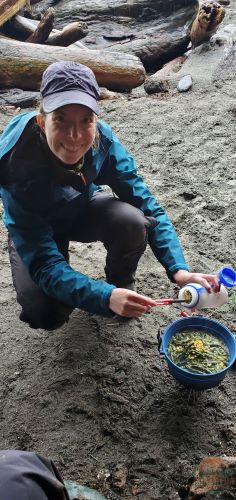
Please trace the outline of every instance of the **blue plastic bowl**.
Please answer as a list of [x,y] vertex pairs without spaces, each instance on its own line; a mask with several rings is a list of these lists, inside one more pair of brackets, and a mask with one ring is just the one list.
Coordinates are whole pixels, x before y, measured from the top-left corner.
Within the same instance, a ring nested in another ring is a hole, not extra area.
[[[227,327],[223,326],[220,322],[200,316],[193,316],[191,317],[181,318],[169,325],[163,333],[160,353],[165,355],[169,370],[173,377],[179,381],[182,384],[190,388],[197,390],[204,390],[218,385],[224,378],[229,369],[235,361],[236,357],[236,338]],[[191,329],[195,329],[209,332],[220,338],[224,341],[229,351],[229,358],[228,365],[223,370],[209,374],[200,374],[192,373],[183,368],[180,367],[171,360],[167,352],[169,343],[175,334],[184,330],[189,330]]]

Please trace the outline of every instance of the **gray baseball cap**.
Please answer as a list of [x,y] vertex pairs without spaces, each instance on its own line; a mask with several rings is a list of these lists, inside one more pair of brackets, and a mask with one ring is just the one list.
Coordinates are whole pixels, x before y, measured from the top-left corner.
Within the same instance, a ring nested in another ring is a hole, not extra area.
[[67,104],[80,104],[89,107],[95,114],[99,114],[99,107],[98,103],[99,97],[99,87],[94,74],[92,70],[85,65],[71,61],[61,61],[50,64],[43,74],[40,91],[44,113],[49,113]]

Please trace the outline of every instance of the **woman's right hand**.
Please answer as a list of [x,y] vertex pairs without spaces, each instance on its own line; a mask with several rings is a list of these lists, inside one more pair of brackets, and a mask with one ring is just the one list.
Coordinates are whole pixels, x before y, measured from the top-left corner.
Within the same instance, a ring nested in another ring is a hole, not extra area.
[[109,307],[115,314],[126,317],[130,318],[139,317],[148,312],[151,308],[156,306],[156,301],[152,299],[145,296],[139,294],[133,291],[123,288],[115,288],[112,292],[109,303]]

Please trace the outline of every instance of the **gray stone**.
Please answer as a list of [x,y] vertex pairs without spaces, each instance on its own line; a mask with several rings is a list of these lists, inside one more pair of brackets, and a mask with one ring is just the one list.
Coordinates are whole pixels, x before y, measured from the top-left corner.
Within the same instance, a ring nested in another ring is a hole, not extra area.
[[178,83],[177,88],[179,92],[185,92],[189,90],[192,86],[192,79],[191,75],[187,75],[182,78],[181,79]]
[[22,91],[24,90],[13,88],[15,89],[7,90],[1,90],[0,93],[0,105],[13,105],[17,107],[26,108],[37,105],[37,103],[39,100],[40,96],[39,92],[29,91]]

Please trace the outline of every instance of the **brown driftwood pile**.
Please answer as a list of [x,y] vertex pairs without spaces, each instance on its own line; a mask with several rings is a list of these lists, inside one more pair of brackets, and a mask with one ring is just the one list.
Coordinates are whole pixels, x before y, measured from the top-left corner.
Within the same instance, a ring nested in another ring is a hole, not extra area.
[[[0,0],[0,88],[17,87],[26,90],[35,90],[39,88],[42,74],[45,68],[52,62],[59,60],[72,60],[88,65],[94,72],[100,86],[104,86],[111,90],[129,90],[141,85],[145,79],[145,70],[142,63],[138,57],[130,54],[107,52],[100,50],[88,50],[80,41],[88,32],[87,24],[80,22],[74,22],[59,30],[53,29],[54,19],[54,8],[48,8],[39,21],[17,14],[24,7],[29,7],[29,0]],[[41,0],[30,0],[31,5]]]

